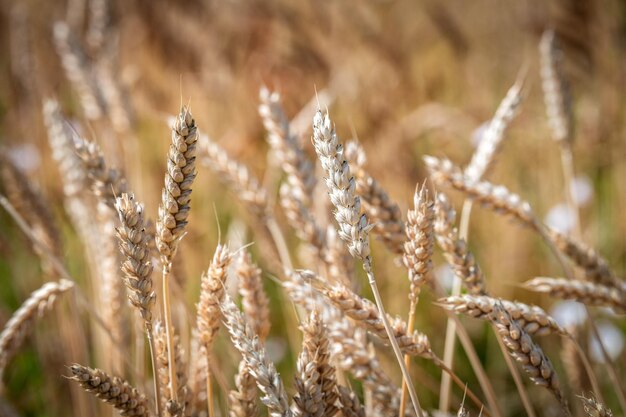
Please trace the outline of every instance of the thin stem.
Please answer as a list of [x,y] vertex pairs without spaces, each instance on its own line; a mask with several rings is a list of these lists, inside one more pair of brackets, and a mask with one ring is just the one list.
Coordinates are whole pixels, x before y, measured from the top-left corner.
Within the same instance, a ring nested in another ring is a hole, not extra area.
[[[444,363],[448,368],[452,369],[453,365],[454,350],[455,346],[457,321],[449,319],[456,316],[449,315],[447,322],[443,358]],[[440,386],[440,393],[439,410],[443,412],[447,412],[450,406],[451,380],[449,374],[443,373]],[[469,223],[472,207],[472,201],[467,198],[464,202],[460,224],[459,238],[466,240],[468,235]],[[456,297],[461,293],[462,287],[462,281],[459,277],[455,275],[451,295]]]
[[[500,410],[497,404],[495,392],[492,384],[477,354],[470,337],[466,330],[462,325],[459,319],[454,312],[447,311],[448,319],[455,323],[455,330],[461,344],[470,362],[470,364],[476,376],[490,408],[495,417],[502,417]],[[445,296],[443,289],[435,281],[435,292],[439,298]]]
[[569,338],[572,344],[573,343],[578,354],[582,362],[586,372],[591,384],[594,394],[601,403],[606,403],[602,395],[601,390],[594,371],[587,357],[587,356],[578,342],[572,335],[568,335]]
[[484,404],[478,398],[467,386],[454,372],[454,371],[446,366],[440,358],[434,357],[433,362],[444,372],[449,375],[454,383],[460,388],[464,389],[465,395],[470,398],[470,400],[486,414],[486,416],[491,417],[490,411],[484,408]]
[[169,279],[171,266],[171,262],[163,264],[162,290],[163,304],[163,311],[167,341],[168,361],[169,382],[170,394],[171,399],[178,403],[177,390],[177,383],[175,367],[175,356],[173,338],[173,331],[171,321],[171,307],[170,302]]
[[407,386],[412,403],[418,417],[424,417],[420,404],[409,374],[404,362],[402,353],[399,347],[392,329],[387,318],[387,314],[384,309],[381,297],[373,273],[370,259],[366,258],[363,263],[375,300],[377,306],[391,345],[402,372],[403,378]]
[[561,164],[563,171],[563,177],[565,184],[565,193],[567,204],[571,213],[574,217],[574,237],[580,239],[582,236],[582,231],[579,208],[575,201],[574,194],[572,188],[575,176],[574,164],[571,146],[569,143],[563,143],[560,148]]
[[[207,399],[208,413],[208,417],[213,417],[215,416],[213,396],[212,381],[210,366],[209,367],[207,363],[207,373],[206,384]],[[208,364],[210,355],[207,350],[207,362]]]
[[[409,318],[407,328],[407,334],[412,334],[413,332],[415,320],[415,312],[417,305],[416,299],[412,299],[410,304],[409,313]],[[399,417],[404,417],[405,413],[406,406],[407,400],[407,384],[403,378],[402,384],[401,395],[401,399],[399,411]],[[411,358],[409,354],[405,354],[404,358],[404,362],[408,372],[410,372],[411,364]]]
[[153,381],[154,387],[157,416],[162,417],[163,416],[161,406],[162,401],[160,394],[160,380],[158,374],[156,355],[154,344],[153,332],[151,323],[145,322],[145,327],[149,345],[153,375]]
[[512,376],[516,386],[526,413],[528,417],[536,417],[534,409],[530,400],[522,379],[517,368],[509,354],[508,355],[507,349],[502,340],[501,336],[495,331],[495,326],[493,326],[499,346],[504,355],[503,355],[507,364],[507,366]]
[[597,328],[590,314],[589,308],[585,306],[586,311],[589,318],[589,324],[593,334],[597,342],[606,365],[605,367],[613,385],[623,412],[626,412],[626,394],[618,376],[615,370],[615,365],[609,355],[602,341]]
[[292,264],[287,244],[281,230],[276,221],[273,217],[270,217],[265,220],[265,224],[267,229],[271,236],[275,247],[277,251],[284,268],[291,270],[293,269],[293,264]]

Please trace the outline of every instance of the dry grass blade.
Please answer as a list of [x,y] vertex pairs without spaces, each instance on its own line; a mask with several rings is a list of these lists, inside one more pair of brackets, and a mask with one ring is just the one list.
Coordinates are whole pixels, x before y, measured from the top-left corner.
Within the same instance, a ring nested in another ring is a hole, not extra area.
[[583,395],[579,397],[582,402],[585,413],[590,417],[612,417],[613,415],[612,411],[607,407],[592,396],[589,398],[587,398]]
[[558,249],[570,259],[580,268],[584,271],[586,279],[594,283],[615,287],[619,289],[623,286],[620,280],[616,278],[607,261],[592,248],[573,238],[560,233],[552,229],[548,229],[547,233],[550,238]]
[[33,328],[37,318],[41,317],[53,307],[59,295],[73,288],[74,284],[70,281],[63,279],[57,282],[49,282],[45,284],[40,288],[32,293],[29,297],[11,317],[0,334],[0,377],[1,377],[10,359],[16,354],[25,338]]
[[440,193],[437,197],[435,204],[436,219],[434,229],[436,233],[436,238],[439,245],[444,252],[444,256],[454,271],[457,277],[463,282],[470,293],[474,295],[486,295],[486,286],[484,277],[480,268],[469,250],[465,241],[459,238],[457,229],[454,226],[456,214],[445,195]]
[[523,224],[534,229],[539,229],[539,224],[529,204],[518,195],[511,192],[505,187],[500,185],[495,185],[486,181],[473,181],[468,177],[456,166],[450,161],[446,159],[441,160],[427,155],[424,159],[432,179],[437,185],[451,187],[466,194],[467,197],[487,208],[517,220]]
[[539,47],[541,62],[541,75],[544,98],[549,123],[552,130],[553,137],[557,142],[566,143],[573,141],[573,127],[574,122],[572,106],[572,100],[569,85],[565,76],[563,65],[564,58],[563,53],[558,44],[555,32],[552,30],[547,30],[542,36]]
[[589,306],[597,306],[610,307],[621,313],[626,312],[626,296],[624,292],[612,287],[600,284],[596,284],[579,280],[572,280],[561,278],[538,277],[524,283],[524,286],[530,290],[547,293],[555,297],[562,299],[572,299]]
[[517,361],[522,364],[524,369],[534,383],[538,385],[546,387],[557,399],[560,403],[566,415],[570,415],[566,400],[562,394],[557,376],[551,363],[539,346],[535,344],[531,337],[509,314],[502,305],[496,304],[492,314],[491,319],[502,339],[512,357]]
[[243,315],[230,298],[226,296],[220,307],[233,344],[241,354],[247,365],[250,373],[255,379],[258,387],[263,393],[262,402],[267,406],[272,417],[291,417],[292,415],[282,381],[273,364],[267,357],[265,350],[261,345],[258,338],[247,324]]
[[465,175],[469,178],[476,181],[479,180],[487,174],[493,164],[502,144],[506,130],[517,114],[522,101],[522,97],[523,79],[516,82],[508,91],[505,97],[500,104],[494,116],[481,138],[480,142],[469,163],[465,170]]
[[239,365],[239,369],[235,379],[236,390],[231,390],[228,395],[229,403],[229,417],[256,417],[260,414],[257,405],[257,388],[254,379],[248,370],[245,360],[242,360]]
[[117,377],[112,377],[100,369],[93,369],[77,364],[73,364],[70,368],[73,376],[70,378],[76,381],[87,391],[94,394],[98,398],[111,405],[118,410],[122,416],[135,417],[148,417],[151,415],[146,398],[143,394],[141,394],[127,382]]
[[235,272],[237,276],[239,285],[239,291],[242,297],[242,306],[249,324],[262,342],[265,340],[270,330],[270,321],[269,300],[263,288],[261,269],[253,263],[250,253],[242,250],[237,260]]
[[490,321],[490,317],[499,304],[520,327],[528,334],[540,336],[552,334],[569,335],[567,331],[562,327],[540,307],[507,300],[502,300],[486,296],[460,295],[462,296],[452,296],[440,299],[438,302],[441,306],[448,310],[467,315],[471,317]]

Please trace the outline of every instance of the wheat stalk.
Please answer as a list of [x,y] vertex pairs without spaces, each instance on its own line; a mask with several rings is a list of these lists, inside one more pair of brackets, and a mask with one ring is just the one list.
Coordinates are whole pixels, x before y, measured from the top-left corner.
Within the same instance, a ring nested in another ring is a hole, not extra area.
[[59,295],[73,288],[74,284],[70,281],[63,279],[57,282],[49,282],[45,284],[40,288],[32,293],[14,313],[5,325],[0,335],[0,377],[1,377],[10,359],[16,354],[29,332],[33,329],[36,319],[42,316],[53,307]]
[[271,417],[291,417],[292,413],[289,408],[288,400],[279,375],[276,371],[274,364],[268,359],[265,350],[261,345],[259,340],[245,320],[243,315],[229,297],[225,296],[220,306],[225,321],[224,325],[228,328],[233,344],[243,357],[251,375],[255,378],[257,385],[264,395],[261,400],[268,407]]
[[111,405],[118,410],[122,416],[150,417],[148,404],[145,396],[127,382],[117,377],[112,377],[100,369],[93,369],[77,364],[73,364],[70,368],[72,375],[71,379],[76,381],[87,391],[94,394],[98,398]]
[[612,308],[619,312],[626,312],[626,297],[623,292],[613,287],[579,280],[572,280],[561,278],[538,277],[524,283],[525,287],[534,291],[547,293],[555,297],[563,299],[572,299],[580,302],[588,306],[602,306]]

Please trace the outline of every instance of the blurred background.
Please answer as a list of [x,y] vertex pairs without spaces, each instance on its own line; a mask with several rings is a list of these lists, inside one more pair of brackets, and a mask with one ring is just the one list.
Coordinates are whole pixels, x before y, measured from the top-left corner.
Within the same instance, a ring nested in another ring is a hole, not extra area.
[[[76,131],[100,144],[109,164],[123,170],[133,191],[152,216],[156,216],[169,144],[169,121],[183,103],[190,105],[200,131],[219,143],[265,181],[275,199],[277,177],[268,168],[266,134],[258,114],[259,90],[264,85],[280,93],[286,111],[311,156],[311,106],[317,93],[323,106],[327,106],[341,138],[358,138],[368,154],[367,168],[405,212],[411,206],[414,189],[426,179],[423,155],[444,156],[465,167],[481,134],[509,87],[523,74],[527,78],[520,113],[508,130],[505,146],[489,179],[520,194],[547,223],[567,233],[573,231],[572,217],[565,203],[565,187],[576,187],[584,240],[607,258],[619,277],[626,269],[626,135],[624,87],[626,68],[626,3],[617,0],[587,1],[574,0],[505,2],[489,0],[439,2],[434,0],[308,1],[271,0],[225,1],[2,0],[0,10],[0,147],[46,199],[62,234],[62,253],[74,278],[86,282],[89,270],[80,241],[63,208],[63,185],[51,154],[41,108],[45,98],[56,98]],[[555,301],[523,291],[519,283],[535,276],[560,275],[558,264],[537,236],[484,209],[473,209],[469,242],[494,295],[536,303],[550,310]],[[249,214],[207,168],[199,166],[188,230],[179,250],[189,307],[196,303],[201,271],[206,270],[219,236],[238,236],[242,244],[255,240]],[[54,316],[41,326],[4,375],[4,398],[25,416],[70,415],[69,405],[58,396],[68,390],[64,365],[55,349],[60,347]],[[561,41],[573,97],[575,132],[573,146],[576,174],[575,184],[564,184],[558,149],[548,127],[539,74],[539,39],[546,28],[554,29]],[[48,279],[28,241],[5,212],[0,212],[0,319],[2,324],[30,293]],[[406,276],[379,242],[373,242],[373,254],[383,296],[392,313],[407,316]],[[515,393],[492,336],[480,323],[466,320],[484,359],[493,349],[494,362],[485,364],[502,394]],[[270,353],[289,382],[297,354],[288,348],[280,309],[274,312]],[[435,351],[442,351],[445,317],[436,306],[421,302],[416,326],[430,336]],[[607,316],[606,323],[616,340],[622,340],[625,323]],[[435,275],[445,281],[451,274],[437,253]],[[471,383],[475,381],[459,350],[459,373]],[[295,259],[299,244],[291,230],[284,226]],[[436,394],[424,393],[426,405],[436,407]],[[266,288],[274,298],[278,286],[267,278]],[[268,276],[280,274],[258,257]],[[452,193],[458,210],[463,196]],[[558,347],[545,349],[558,359]],[[511,408],[519,407],[516,397],[509,399]],[[436,381],[440,376],[426,367]]]

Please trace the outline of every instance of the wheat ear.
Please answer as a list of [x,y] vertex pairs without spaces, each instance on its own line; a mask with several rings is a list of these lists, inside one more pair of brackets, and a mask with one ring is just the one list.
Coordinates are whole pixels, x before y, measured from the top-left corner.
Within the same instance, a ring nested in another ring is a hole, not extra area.
[[356,193],[356,183],[350,172],[349,163],[343,158],[343,148],[339,141],[328,114],[324,116],[319,108],[313,119],[313,143],[320,162],[327,176],[325,180],[331,202],[336,209],[334,215],[339,227],[339,235],[347,244],[349,252],[356,258],[362,261],[368,277],[368,281],[373,292],[382,322],[408,387],[412,402],[418,416],[423,417],[423,413],[409,374],[404,363],[402,353],[398,345],[392,328],[387,318],[373,272],[370,254],[368,234],[372,227],[365,215],[360,213],[360,200]]
[[175,254],[180,240],[183,236],[190,209],[191,187],[196,175],[195,168],[195,153],[198,136],[196,124],[188,108],[183,106],[172,127],[171,142],[168,154],[167,169],[165,176],[165,186],[162,192],[162,196],[156,228],[156,244],[161,257],[163,272],[162,284],[163,312],[168,343],[168,358],[170,377],[170,394],[174,401],[178,401],[176,373],[174,368],[175,358],[170,301],[169,279],[172,261]]
[[42,316],[53,307],[59,295],[73,288],[74,284],[70,281],[63,279],[57,282],[48,282],[31,294],[11,317],[0,334],[0,377],[2,376],[9,361],[18,351],[28,333],[33,329],[36,319]]
[[291,417],[292,413],[289,408],[288,400],[280,377],[275,368],[274,364],[268,359],[265,351],[258,338],[247,324],[244,317],[230,297],[226,296],[220,306],[225,321],[224,325],[228,328],[233,344],[243,357],[251,375],[255,378],[258,387],[263,393],[262,402],[267,406],[272,417]]
[[141,395],[137,389],[132,387],[128,382],[117,377],[112,377],[100,369],[93,369],[77,364],[73,364],[70,368],[72,375],[71,379],[77,381],[83,389],[93,394],[98,398],[111,405],[118,410],[122,416],[135,417],[148,417],[151,415],[146,398],[142,393]]
[[169,365],[167,351],[167,336],[164,328],[162,322],[156,321],[154,325],[154,329],[155,345],[157,353],[157,359],[159,364],[158,373],[155,377],[160,379],[160,384],[162,407],[171,417],[181,417],[188,414],[187,408],[189,405],[190,400],[189,396],[190,392],[187,386],[187,380],[186,363],[184,357],[184,352],[178,335],[174,334],[175,352],[175,366],[178,383],[178,402],[172,399],[167,388],[169,385]]
[[261,270],[257,265],[253,263],[250,253],[242,250],[237,260],[235,271],[239,285],[239,291],[242,297],[242,306],[249,324],[262,342],[265,340],[270,330],[270,319],[269,300],[263,288]]
[[116,199],[115,204],[121,226],[116,229],[119,242],[119,247],[124,259],[121,266],[124,283],[128,291],[128,297],[131,303],[139,312],[143,320],[148,339],[151,357],[151,362],[154,375],[154,385],[157,414],[161,417],[161,388],[159,384],[157,354],[154,342],[154,336],[152,318],[152,311],[157,298],[153,288],[152,272],[153,268],[150,253],[150,235],[146,232],[143,205],[135,201],[132,195],[124,193]]
[[525,371],[533,382],[538,385],[546,387],[556,398],[560,403],[566,415],[571,415],[568,408],[566,399],[564,398],[560,389],[558,378],[552,365],[539,346],[535,344],[530,335],[515,321],[501,304],[495,304],[491,319],[509,352],[514,359],[523,365]]
[[339,401],[343,417],[365,417],[365,410],[362,405],[361,405],[357,395],[349,389],[342,386],[338,386],[339,397]]
[[524,283],[525,287],[535,291],[547,293],[555,297],[563,299],[572,299],[589,306],[602,306],[612,308],[621,313],[626,312],[626,297],[623,292],[615,288],[600,284],[596,284],[584,281],[559,278],[538,277]]
[[254,379],[248,370],[245,360],[240,360],[239,369],[235,379],[236,390],[231,390],[229,393],[229,417],[257,417],[259,413],[256,402],[257,394],[257,388]]
[[[227,269],[231,261],[232,255],[227,246],[218,244],[212,261],[206,273],[202,276],[200,298],[197,308],[197,328],[200,342],[207,357],[207,363],[210,363],[210,358],[212,354],[212,346],[220,326],[220,304],[223,300],[225,295],[225,283],[227,276]],[[211,376],[208,372],[206,389],[210,417],[214,416],[212,391],[211,382]]]

